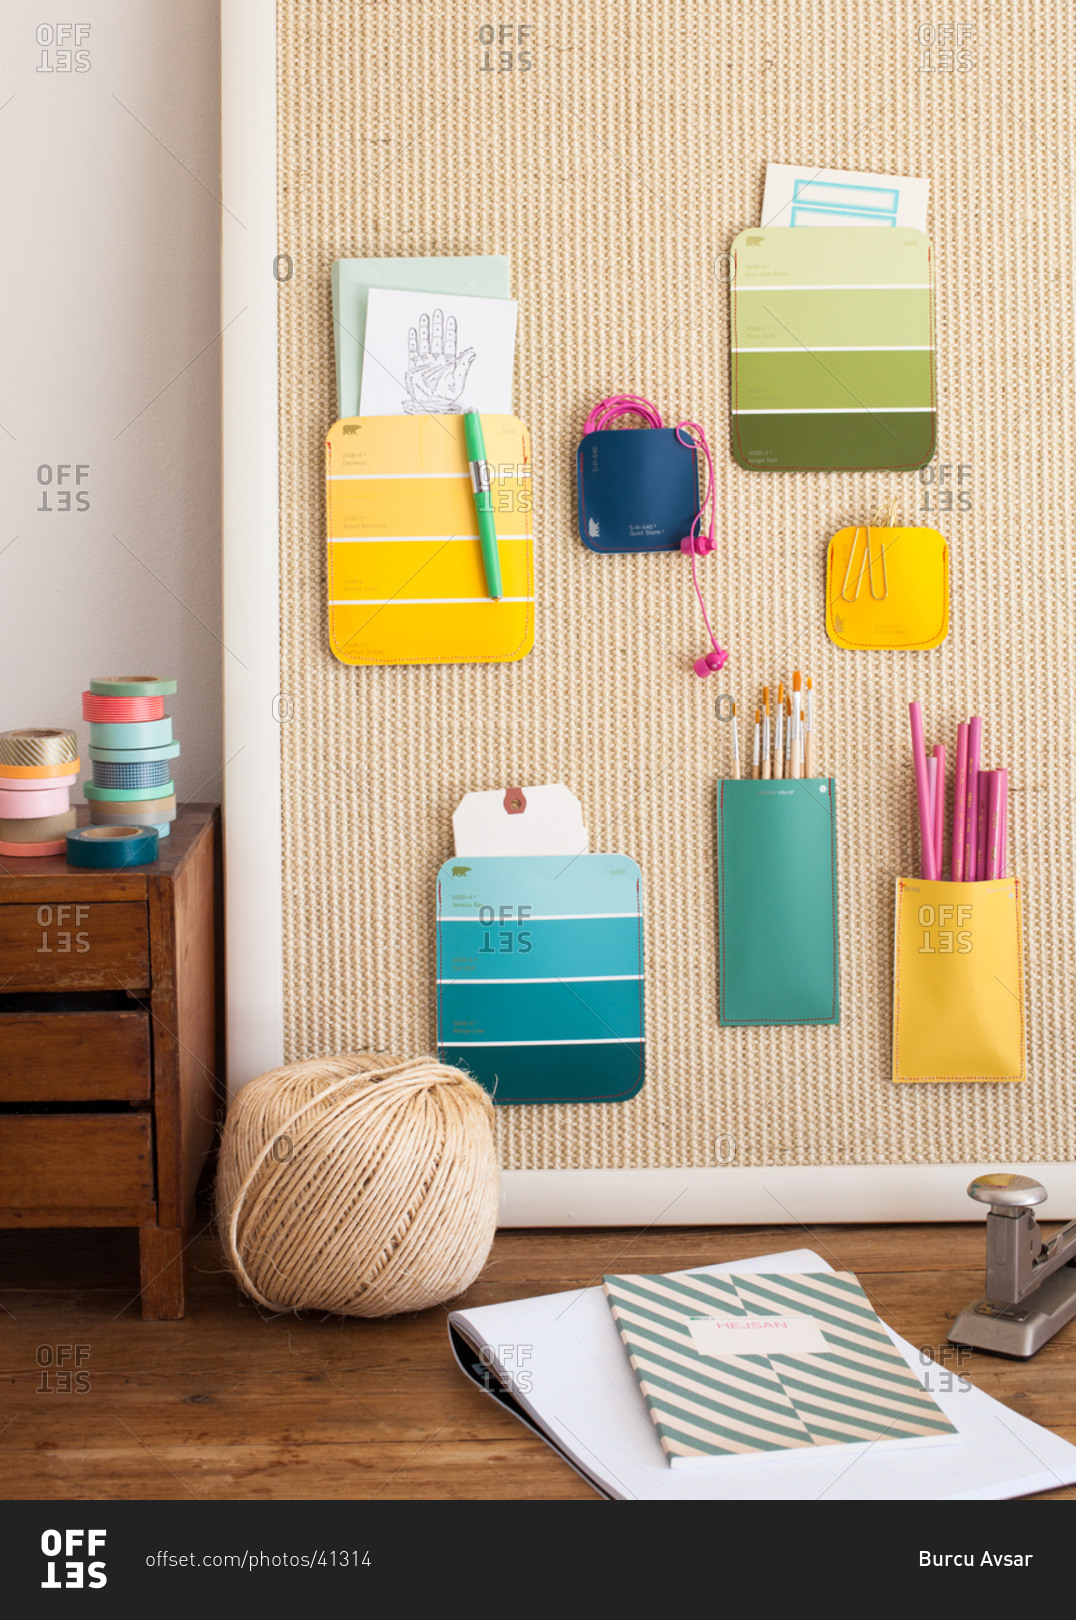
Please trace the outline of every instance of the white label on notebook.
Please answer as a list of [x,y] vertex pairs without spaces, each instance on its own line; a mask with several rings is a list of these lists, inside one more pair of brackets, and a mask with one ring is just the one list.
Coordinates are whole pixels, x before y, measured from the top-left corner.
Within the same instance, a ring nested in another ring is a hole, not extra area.
[[511,815],[505,806],[506,788],[466,794],[453,815],[455,856],[579,855],[588,851],[588,836],[583,822],[581,806],[575,795],[563,783],[531,787],[524,784],[525,809]]
[[690,1319],[688,1324],[693,1346],[701,1354],[713,1359],[726,1359],[744,1355],[805,1354],[825,1352],[830,1348],[817,1321],[809,1317],[729,1317],[703,1316]]

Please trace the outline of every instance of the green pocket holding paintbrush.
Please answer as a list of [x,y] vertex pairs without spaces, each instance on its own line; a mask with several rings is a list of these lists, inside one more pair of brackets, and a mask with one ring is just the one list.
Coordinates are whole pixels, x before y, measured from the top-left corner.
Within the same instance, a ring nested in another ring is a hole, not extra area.
[[723,1026],[834,1025],[839,1023],[839,972],[835,822],[835,784],[832,778],[759,780],[723,780],[719,788],[718,827],[720,1022]]

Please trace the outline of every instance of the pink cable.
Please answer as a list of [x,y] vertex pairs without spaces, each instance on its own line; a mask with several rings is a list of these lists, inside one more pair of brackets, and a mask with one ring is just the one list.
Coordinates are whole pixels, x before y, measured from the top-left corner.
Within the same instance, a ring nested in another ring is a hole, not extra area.
[[639,396],[623,394],[608,397],[593,408],[584,425],[584,434],[608,428],[612,422],[621,416],[631,414],[641,417],[649,427],[661,429],[663,425],[661,414],[653,404]]
[[[703,453],[707,471],[704,494],[689,534],[681,543],[681,550],[691,556],[693,586],[713,651],[693,663],[696,673],[702,678],[723,669],[729,654],[720,646],[712,629],[697,577],[697,557],[710,554],[715,546],[715,512],[716,508],[714,468],[710,449],[704,429],[697,422],[681,421],[675,428],[677,439],[684,446]],[[710,508],[709,526],[705,536],[701,531],[708,504]]]
[[[704,454],[707,471],[705,492],[688,535],[681,543],[681,551],[690,555],[694,590],[713,650],[694,662],[695,672],[702,678],[721,670],[727,661],[729,654],[718,643],[711,626],[697,576],[697,557],[708,555],[715,548],[715,480],[713,462],[705,431],[699,423],[682,420],[675,429],[677,439],[685,447]],[[663,428],[662,416],[653,404],[639,396],[620,394],[604,399],[592,409],[584,425],[584,434],[604,430],[623,415],[637,415],[651,428]],[[707,533],[701,533],[707,505],[711,508]]]

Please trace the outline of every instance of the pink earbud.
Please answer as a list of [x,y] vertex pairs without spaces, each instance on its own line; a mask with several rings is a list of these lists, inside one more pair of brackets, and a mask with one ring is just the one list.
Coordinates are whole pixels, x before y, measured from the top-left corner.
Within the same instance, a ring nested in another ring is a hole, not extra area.
[[707,678],[710,674],[719,672],[724,666],[728,659],[728,652],[718,648],[695,661],[694,666],[695,673],[702,679]]

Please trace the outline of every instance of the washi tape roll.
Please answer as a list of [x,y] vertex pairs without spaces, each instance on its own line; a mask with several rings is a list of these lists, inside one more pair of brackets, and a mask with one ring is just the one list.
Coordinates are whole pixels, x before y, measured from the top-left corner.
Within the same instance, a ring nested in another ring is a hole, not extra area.
[[32,788],[34,784],[44,782],[74,782],[81,767],[80,759],[76,758],[64,764],[35,766],[10,765],[0,762],[0,778],[6,787],[11,787],[14,782],[23,782],[27,788]]
[[103,695],[90,691],[82,693],[82,714],[86,721],[108,723],[124,723],[156,720],[164,717],[164,696],[121,696]]
[[137,817],[132,816],[111,818],[104,818],[94,815],[91,819],[92,825],[109,826],[113,827],[128,826],[135,824],[155,831],[160,839],[168,838],[171,831],[171,820],[162,820],[158,821],[141,815]]
[[75,828],[77,821],[77,812],[73,807],[60,813],[42,817],[14,818],[0,818],[0,841],[8,843],[33,843],[53,841]]
[[23,819],[44,817],[62,813],[70,808],[70,790],[66,787],[49,787],[28,793],[23,791],[10,792],[0,788],[0,818]]
[[77,773],[51,777],[32,776],[28,777],[16,777],[3,775],[0,767],[0,791],[22,794],[51,791],[58,789],[68,789],[77,782]]
[[0,856],[27,858],[38,856],[52,856],[66,854],[66,840],[62,838],[57,840],[38,843],[17,843],[0,840]]
[[91,762],[100,761],[114,763],[126,762],[137,763],[154,760],[168,760],[179,756],[181,750],[179,740],[150,748],[101,748],[91,745],[88,751]]
[[68,833],[66,840],[66,851],[69,864],[77,867],[103,869],[136,866],[156,861],[158,854],[158,834],[150,828],[138,825],[128,825],[121,827],[97,826],[85,827]]
[[107,788],[145,789],[160,786],[170,780],[171,766],[169,759],[123,763],[95,761],[93,765],[93,785]]
[[[166,798],[129,800],[116,802],[111,800],[89,800],[90,820],[97,824],[117,824],[123,821],[136,822],[140,825],[175,819],[177,811],[176,799],[174,795]],[[87,783],[87,792],[92,785]]]
[[137,749],[156,747],[173,741],[171,717],[152,721],[121,723],[90,723],[90,742],[92,746],[102,748]]
[[99,787],[93,782],[84,783],[84,791],[87,801],[99,800],[104,801],[124,801],[149,800],[174,796],[174,783],[170,780],[156,788],[128,789],[115,789]]
[[119,677],[90,679],[89,687],[91,694],[102,696],[125,697],[163,697],[175,694],[178,685],[174,678],[163,678],[152,676],[123,676]]
[[157,808],[158,800],[142,805],[138,815],[110,816],[96,813],[100,807],[96,806],[91,807],[90,822],[94,825],[106,825],[115,826],[136,823],[145,826],[153,826],[160,836],[167,836],[162,830],[177,818],[174,813],[167,816],[161,815]]
[[69,771],[72,763],[78,756],[77,738],[73,731],[53,728],[28,728],[0,733],[0,763],[15,767],[32,768],[65,765]]

